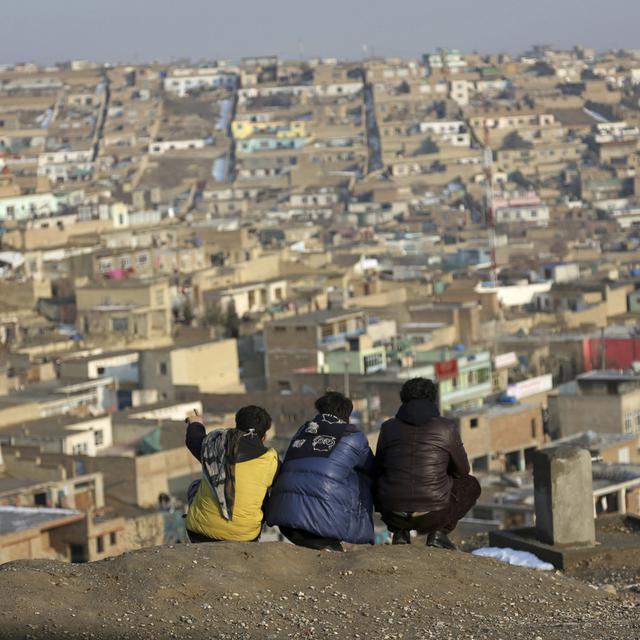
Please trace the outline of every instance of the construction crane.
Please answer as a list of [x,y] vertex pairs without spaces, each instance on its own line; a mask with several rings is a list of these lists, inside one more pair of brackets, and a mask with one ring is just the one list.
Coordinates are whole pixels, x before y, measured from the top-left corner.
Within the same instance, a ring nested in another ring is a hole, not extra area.
[[490,143],[490,139],[489,126],[485,118],[484,129],[483,164],[485,176],[485,220],[487,228],[490,257],[490,286],[496,286],[498,281],[498,277],[496,255],[496,237],[494,203],[493,178],[493,152]]

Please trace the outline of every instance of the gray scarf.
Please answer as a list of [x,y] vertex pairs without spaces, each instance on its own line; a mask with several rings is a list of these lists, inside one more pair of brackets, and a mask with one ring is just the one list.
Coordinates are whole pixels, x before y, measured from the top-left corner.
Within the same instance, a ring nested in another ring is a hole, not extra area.
[[232,520],[235,495],[235,467],[240,439],[245,436],[256,435],[253,430],[246,432],[235,429],[221,429],[210,432],[203,441],[201,456],[203,475],[220,507],[222,515],[226,520]]

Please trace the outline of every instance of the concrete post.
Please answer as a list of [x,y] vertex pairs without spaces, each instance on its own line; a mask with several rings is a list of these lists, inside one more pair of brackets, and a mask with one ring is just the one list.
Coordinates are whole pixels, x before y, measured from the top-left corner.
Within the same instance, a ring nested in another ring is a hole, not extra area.
[[518,469],[521,473],[522,472],[526,470],[526,460],[525,453],[524,449],[522,449],[518,451]]
[[627,510],[626,509],[626,488],[621,488],[618,493],[618,512],[621,514],[626,514]]
[[570,546],[591,546],[595,544],[595,524],[593,512],[592,464],[590,452],[585,449],[570,447],[558,447],[537,451],[534,456],[534,490],[537,539],[547,544]]

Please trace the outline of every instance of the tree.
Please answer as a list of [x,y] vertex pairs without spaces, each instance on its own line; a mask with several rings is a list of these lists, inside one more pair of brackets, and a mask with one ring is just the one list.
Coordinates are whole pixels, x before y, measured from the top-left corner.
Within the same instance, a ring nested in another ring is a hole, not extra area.
[[531,67],[536,76],[540,77],[545,76],[552,76],[556,75],[555,68],[548,63],[544,61],[538,61]]
[[237,313],[234,301],[232,299],[227,307],[224,325],[227,333],[227,337],[233,338],[237,338],[239,335],[240,319]]
[[193,310],[191,300],[187,297],[184,301],[182,305],[181,311],[182,319],[185,324],[190,326],[195,316]]
[[204,318],[206,325],[212,327],[224,326],[225,320],[225,315],[218,300],[213,300],[207,305]]
[[507,134],[503,140],[502,147],[504,149],[530,149],[533,147],[532,143],[526,140],[516,131],[513,131]]
[[421,144],[416,151],[416,155],[431,154],[438,153],[440,150],[439,146],[430,138],[426,138]]

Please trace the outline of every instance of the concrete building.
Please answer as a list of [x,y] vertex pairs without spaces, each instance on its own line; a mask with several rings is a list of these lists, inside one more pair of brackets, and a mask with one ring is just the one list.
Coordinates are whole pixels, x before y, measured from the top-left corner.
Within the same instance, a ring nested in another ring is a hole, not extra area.
[[615,371],[603,371],[595,370],[578,376],[575,381],[558,387],[557,394],[549,396],[550,426],[552,433],[565,437],[580,433],[586,430],[598,433],[627,434],[640,433],[640,380],[635,374]]
[[71,455],[83,455],[94,456],[99,455],[101,451],[110,447],[113,441],[111,415],[92,418],[76,418],[65,416],[53,416],[30,421],[0,429],[0,444],[15,446],[38,446],[43,452]]
[[130,342],[165,338],[170,335],[171,321],[171,305],[168,280],[162,279],[144,281],[131,279],[106,281],[96,284],[90,284],[77,289],[77,310],[79,331],[89,340],[105,340],[109,342]]
[[324,350],[338,349],[345,346],[349,337],[355,337],[366,332],[368,320],[364,312],[357,310],[326,310],[291,317],[268,323],[264,331],[266,376],[269,386],[275,389],[287,390],[291,389],[291,378],[296,369],[309,369],[315,372],[322,369]]
[[201,393],[236,393],[244,390],[240,377],[236,339],[201,342],[188,345],[177,345],[159,349],[142,351],[140,361],[140,383],[142,388],[157,390],[161,400],[174,400],[177,387],[186,387]]

